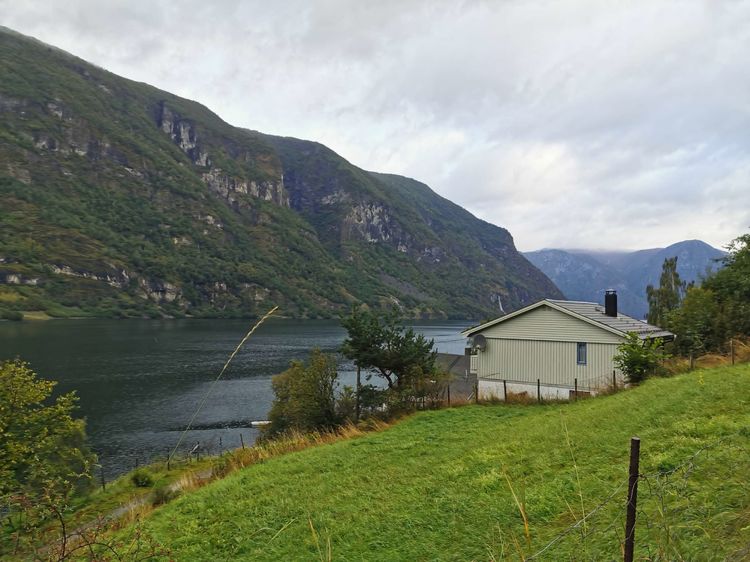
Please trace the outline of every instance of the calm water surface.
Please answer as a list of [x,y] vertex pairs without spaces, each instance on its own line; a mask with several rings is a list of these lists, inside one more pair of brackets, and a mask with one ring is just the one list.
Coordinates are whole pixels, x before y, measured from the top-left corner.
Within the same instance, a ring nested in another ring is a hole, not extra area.
[[[87,432],[108,478],[166,453],[173,446],[229,355],[253,323],[247,320],[103,320],[58,320],[43,322],[0,322],[0,360],[20,357],[29,362],[39,376],[59,381],[56,392],[76,391],[81,400],[79,414],[87,418]],[[239,446],[241,433],[246,443],[254,441],[258,431],[250,427],[249,421],[266,419],[273,396],[270,383],[271,377],[287,368],[291,359],[305,359],[312,347],[334,352],[346,336],[337,321],[299,321],[271,319],[259,329],[245,345],[213,390],[207,402],[184,441],[184,450],[198,444],[211,452]],[[436,348],[441,352],[462,353],[465,341],[458,333],[472,322],[423,322],[414,324],[415,330],[435,340]],[[341,361],[342,384],[354,384],[353,366]]]

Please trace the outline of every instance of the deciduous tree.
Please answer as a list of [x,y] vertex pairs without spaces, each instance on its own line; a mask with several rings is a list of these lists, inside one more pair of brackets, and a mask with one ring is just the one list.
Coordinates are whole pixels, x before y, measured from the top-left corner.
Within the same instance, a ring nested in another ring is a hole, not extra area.
[[315,348],[307,362],[293,361],[289,369],[282,373],[273,377],[272,385],[275,396],[269,415],[271,423],[269,433],[275,434],[294,429],[302,431],[308,431],[332,428],[339,424],[340,419],[337,413],[335,396],[337,376],[336,358]]
[[90,472],[95,459],[86,442],[84,420],[72,418],[77,399],[73,393],[63,394],[52,401],[51,396],[55,382],[38,378],[26,362],[19,360],[0,362],[0,495],[14,493],[35,494],[50,488],[68,489],[85,487],[88,483]]
[[665,326],[667,315],[679,306],[685,294],[686,288],[686,283],[680,279],[679,273],[677,271],[677,263],[678,257],[664,259],[660,281],[658,289],[649,284],[646,289],[649,308],[647,318],[649,323],[659,326]]

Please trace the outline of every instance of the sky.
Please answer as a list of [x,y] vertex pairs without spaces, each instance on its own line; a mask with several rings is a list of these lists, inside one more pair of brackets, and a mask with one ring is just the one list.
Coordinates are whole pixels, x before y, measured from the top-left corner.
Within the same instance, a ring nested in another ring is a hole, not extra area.
[[0,0],[0,24],[54,45],[116,73],[201,102],[232,124],[270,133],[319,141],[362,168],[411,176],[485,220],[509,229],[519,249],[562,248],[634,249],[665,246],[684,239],[701,239],[719,248],[750,229],[750,0],[627,0],[503,0],[485,1],[347,0],[205,1]]

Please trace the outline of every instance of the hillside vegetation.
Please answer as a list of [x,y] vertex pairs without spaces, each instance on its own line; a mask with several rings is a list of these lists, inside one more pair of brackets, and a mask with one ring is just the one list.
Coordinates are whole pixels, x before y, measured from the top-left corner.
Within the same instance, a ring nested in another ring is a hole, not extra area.
[[474,318],[511,310],[544,297],[560,297],[554,284],[517,252],[508,231],[478,219],[411,179],[365,172],[317,142],[275,137],[231,126],[202,105],[120,77],[45,44],[0,27],[0,317],[15,318],[20,312],[41,311],[53,316],[140,316],[144,315],[255,316],[278,304],[286,315],[301,317],[333,316],[363,302],[375,309],[397,307],[407,316]]
[[174,559],[317,560],[453,560],[524,559],[552,544],[536,560],[619,560],[624,527],[629,438],[637,434],[642,440],[636,558],[654,560],[720,560],[732,556],[745,559],[750,538],[750,485],[747,481],[747,463],[750,452],[750,365],[698,371],[672,378],[651,380],[635,389],[577,403],[540,406],[473,406],[418,414],[383,432],[301,451],[254,465],[156,510],[143,528],[170,550]]

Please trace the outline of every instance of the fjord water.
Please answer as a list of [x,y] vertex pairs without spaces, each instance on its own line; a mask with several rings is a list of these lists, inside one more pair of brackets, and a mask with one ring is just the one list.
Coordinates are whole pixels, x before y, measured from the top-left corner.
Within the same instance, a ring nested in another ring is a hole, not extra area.
[[[93,319],[17,323],[0,321],[0,361],[17,357],[29,362],[40,377],[58,381],[56,394],[75,390],[80,398],[78,414],[86,418],[88,435],[108,478],[167,453],[174,445],[227,358],[254,322],[246,320],[119,320]],[[272,318],[252,336],[213,389],[209,398],[184,441],[183,452],[199,443],[204,451],[214,452],[240,446],[240,433],[247,445],[255,440],[258,431],[250,426],[250,421],[266,419],[272,399],[271,377],[287,368],[291,360],[304,359],[313,347],[334,353],[346,335],[337,321],[310,320],[300,321]],[[425,321],[413,325],[416,331],[434,340],[439,352],[462,353],[465,341],[458,332],[471,323]],[[354,384],[353,366],[342,360],[340,370],[343,384]]]

